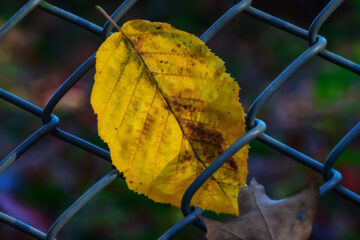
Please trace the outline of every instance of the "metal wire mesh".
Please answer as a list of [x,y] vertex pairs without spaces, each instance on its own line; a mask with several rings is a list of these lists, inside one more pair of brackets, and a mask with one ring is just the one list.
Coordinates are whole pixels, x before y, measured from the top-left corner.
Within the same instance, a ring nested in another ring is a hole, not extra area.
[[[200,38],[205,42],[212,38],[220,29],[237,15],[241,13],[245,13],[275,27],[308,41],[309,47],[276,78],[267,87],[252,104],[246,116],[248,131],[220,156],[189,186],[182,199],[182,211],[185,217],[158,239],[171,239],[190,224],[194,224],[206,232],[206,228],[197,216],[203,214],[200,208],[190,206],[191,199],[200,186],[229,158],[245,145],[254,139],[258,140],[294,160],[322,174],[325,183],[320,187],[320,197],[325,195],[328,191],[333,191],[360,206],[360,196],[341,185],[342,175],[332,166],[344,151],[360,134],[360,123],[356,124],[331,151],[328,155],[324,164],[278,141],[265,133],[266,124],[255,117],[262,107],[262,106],[288,79],[308,61],[317,55],[356,74],[360,74],[360,65],[342,57],[326,49],[326,39],[318,34],[319,30],[328,17],[340,6],[343,0],[332,0],[317,16],[308,30],[306,30],[261,11],[251,6],[251,0],[238,1],[203,34]],[[82,64],[52,95],[43,109],[10,93],[4,89],[0,89],[0,98],[40,118],[44,125],[37,130],[5,157],[0,163],[0,174],[16,161],[21,155],[46,135],[50,134],[57,138],[97,156],[111,162],[109,152],[85,140],[68,133],[58,127],[60,119],[52,113],[57,104],[62,98],[95,64],[95,53]],[[88,190],[61,214],[46,233],[42,232],[31,226],[0,211],[0,221],[13,227],[37,239],[44,239],[48,240],[55,239],[58,233],[75,214],[90,200],[98,193],[122,175],[116,170],[112,170]],[[13,15],[0,29],[0,40],[20,21],[35,8],[39,8],[51,14],[63,19],[105,39],[111,34],[113,27],[108,21],[102,28],[82,18],[41,0],[31,0]],[[125,0],[112,15],[112,19],[118,21],[138,0]]]

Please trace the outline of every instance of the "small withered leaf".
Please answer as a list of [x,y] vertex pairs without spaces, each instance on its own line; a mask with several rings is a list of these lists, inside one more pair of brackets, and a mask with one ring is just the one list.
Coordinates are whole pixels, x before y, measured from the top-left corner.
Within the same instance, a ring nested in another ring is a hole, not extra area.
[[268,197],[265,192],[264,187],[253,179],[248,187],[239,189],[238,200],[240,216],[233,220],[228,222],[220,222],[201,216],[200,217],[206,225],[207,229],[206,236],[208,240],[269,240],[284,240],[288,239],[297,240],[303,240],[308,239],[310,234],[318,200],[318,188],[312,185],[296,195],[280,200],[273,200]]

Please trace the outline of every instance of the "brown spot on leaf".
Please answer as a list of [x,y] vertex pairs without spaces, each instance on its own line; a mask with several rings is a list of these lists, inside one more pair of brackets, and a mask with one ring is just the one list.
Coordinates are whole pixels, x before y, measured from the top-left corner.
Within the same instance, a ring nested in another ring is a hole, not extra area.
[[203,123],[190,120],[182,119],[181,118],[181,122],[186,126],[187,132],[186,134],[191,140],[195,140],[201,142],[209,143],[220,146],[224,143],[224,139],[220,131],[213,127]]
[[184,101],[168,99],[168,100],[170,104],[176,112],[181,113],[187,112],[194,113],[195,111],[199,111],[201,109],[197,109],[197,108],[193,101]]
[[238,169],[234,158],[232,157],[229,159],[228,159],[226,163],[228,163],[228,164],[232,169],[236,171]]
[[196,150],[199,152],[199,155],[203,156],[202,161],[203,161],[208,164],[211,164],[215,159],[221,155],[224,151],[221,147],[222,146],[211,144],[213,143],[202,143],[202,148]]
[[145,133],[144,134],[150,130],[151,126],[155,120],[154,117],[153,117],[149,114],[147,117],[143,126],[143,130],[141,130]]
[[[143,40],[139,37],[131,39],[132,44],[137,48],[141,48],[143,45]],[[142,55],[143,55],[143,53],[139,53]]]
[[191,160],[193,156],[191,156],[193,155],[188,153],[186,154],[187,153],[183,154],[182,155],[179,159],[179,163],[181,163],[186,162]]

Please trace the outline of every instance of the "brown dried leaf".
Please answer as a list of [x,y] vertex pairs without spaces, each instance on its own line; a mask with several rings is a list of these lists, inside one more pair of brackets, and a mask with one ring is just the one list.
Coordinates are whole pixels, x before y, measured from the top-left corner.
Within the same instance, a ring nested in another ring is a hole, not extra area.
[[313,185],[299,193],[293,196],[279,200],[272,200],[266,194],[263,185],[258,184],[254,178],[248,187],[241,188],[238,195],[238,204],[240,217],[228,222],[221,222],[203,217],[200,218],[205,222],[207,228],[207,232],[206,236],[208,240],[262,240],[286,240],[284,239],[301,240],[308,239],[310,234],[318,200],[318,189]]

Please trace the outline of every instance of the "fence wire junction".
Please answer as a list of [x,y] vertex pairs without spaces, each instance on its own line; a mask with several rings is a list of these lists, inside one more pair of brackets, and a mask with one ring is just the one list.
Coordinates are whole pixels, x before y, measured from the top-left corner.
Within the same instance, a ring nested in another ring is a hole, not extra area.
[[[267,124],[255,117],[263,105],[298,70],[307,62],[315,56],[319,56],[324,59],[355,73],[360,75],[360,65],[342,57],[326,49],[326,39],[318,34],[321,27],[330,15],[342,4],[343,0],[331,0],[318,15],[307,31],[301,28],[257,9],[251,6],[251,0],[235,1],[235,5],[222,16],[199,38],[205,43],[214,36],[220,29],[237,15],[241,13],[245,13],[275,27],[308,41],[309,47],[278,75],[256,99],[251,106],[246,116],[246,122],[248,129],[247,133],[239,139],[220,156],[194,180],[183,196],[181,206],[184,218],[162,235],[159,239],[172,239],[190,224],[194,224],[206,232],[206,228],[197,215],[202,215],[202,210],[195,206],[190,206],[191,199],[200,186],[227,160],[244,146],[254,139],[256,139],[292,159],[322,174],[325,183],[320,187],[320,197],[332,190],[360,207],[360,196],[341,185],[342,175],[333,166],[336,161],[345,150],[360,134],[360,122],[353,127],[338,143],[329,153],[324,164],[278,141],[265,133]],[[0,98],[42,119],[43,125],[21,143],[0,162],[0,175],[20,157],[23,153],[36,144],[40,139],[49,134],[70,144],[97,156],[111,163],[109,152],[87,141],[58,128],[59,118],[52,113],[57,104],[62,98],[95,64],[95,52],[74,71],[52,95],[43,109],[5,90],[0,87]],[[58,217],[46,233],[39,230],[7,214],[0,212],[0,221],[13,227],[36,239],[47,240],[53,240],[70,219],[90,200],[107,186],[122,176],[115,168],[106,175],[83,194]],[[34,9],[39,8],[47,12],[99,36],[104,40],[111,34],[113,27],[108,21],[102,27],[46,2],[42,0],[30,0],[7,21],[0,29],[0,40],[20,21]],[[110,17],[117,23],[130,8],[135,4],[138,0],[125,0]]]

